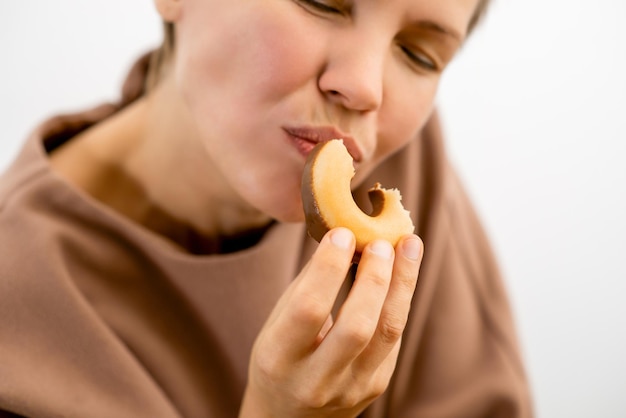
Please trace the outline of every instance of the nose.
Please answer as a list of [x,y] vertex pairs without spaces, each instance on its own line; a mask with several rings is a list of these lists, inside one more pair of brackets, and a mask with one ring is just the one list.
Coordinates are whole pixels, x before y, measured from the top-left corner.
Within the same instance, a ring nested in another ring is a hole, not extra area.
[[342,47],[341,43],[331,47],[331,52],[325,67],[321,73],[318,82],[319,89],[330,101],[349,109],[364,112],[377,110],[381,105],[383,97],[383,80],[385,59],[384,50],[359,42],[345,42]]

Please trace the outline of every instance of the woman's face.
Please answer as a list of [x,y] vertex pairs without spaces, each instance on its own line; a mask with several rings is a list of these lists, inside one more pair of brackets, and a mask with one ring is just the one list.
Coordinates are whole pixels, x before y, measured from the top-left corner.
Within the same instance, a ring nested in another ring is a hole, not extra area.
[[315,142],[342,136],[357,161],[353,186],[357,185],[382,161],[417,135],[431,113],[441,72],[462,43],[467,25],[479,0],[178,0],[179,14],[176,20],[176,49],[174,75],[179,90],[212,163],[238,197],[254,207],[281,221],[301,221],[300,182],[306,155]]

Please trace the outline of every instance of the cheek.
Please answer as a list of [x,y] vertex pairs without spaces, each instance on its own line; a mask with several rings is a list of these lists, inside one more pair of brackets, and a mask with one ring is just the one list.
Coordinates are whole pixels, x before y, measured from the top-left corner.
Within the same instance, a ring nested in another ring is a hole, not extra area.
[[[291,109],[297,108],[303,86],[315,80],[325,43],[311,36],[312,31],[298,14],[276,11],[274,5],[288,6],[295,10],[290,2],[255,2],[256,6],[241,8],[228,6],[228,16],[207,17],[208,22],[193,16],[180,27],[180,35],[177,39],[176,81],[185,106],[200,134],[200,139],[220,170],[236,191],[255,206],[279,219],[300,220],[302,210],[299,197],[300,173],[289,163],[278,165],[272,157],[278,146],[274,146],[275,133],[286,120],[293,117]],[[234,166],[250,168],[244,172],[233,169]]]
[[360,185],[365,178],[382,162],[388,157],[406,145],[417,136],[431,115],[434,107],[434,99],[437,88],[437,82],[432,80],[422,80],[422,82],[409,84],[414,88],[406,88],[390,93],[378,115],[377,122],[378,126],[376,152],[370,163],[361,167],[353,181],[353,186]]
[[400,88],[400,78],[395,78],[393,91],[389,94],[387,103],[379,115],[379,132],[378,153],[382,159],[405,145],[416,136],[423,127],[433,111],[439,78],[418,76],[417,80],[412,74],[413,80],[405,82],[404,86],[412,86],[412,88]]
[[[302,84],[311,73],[311,52],[316,47],[313,39],[298,22],[286,13],[276,11],[274,7],[263,6],[260,1],[258,7],[250,7],[230,14],[221,20],[208,23],[198,19],[193,21],[180,41],[182,47],[190,46],[181,54],[182,74],[181,81],[189,85],[187,93],[211,95],[222,92],[231,99],[255,105],[255,101],[281,97],[298,85]],[[212,29],[207,29],[207,25],[212,25]]]
[[[253,90],[263,92],[265,97],[278,99],[292,92],[299,87],[308,82],[315,71],[315,49],[320,47],[311,38],[310,33],[304,33],[302,27],[298,27],[293,19],[285,19],[280,13],[275,16],[257,16],[247,37],[243,41],[243,45],[239,44],[240,55],[233,68],[246,68],[245,72],[249,75]],[[261,12],[267,14],[267,9]]]

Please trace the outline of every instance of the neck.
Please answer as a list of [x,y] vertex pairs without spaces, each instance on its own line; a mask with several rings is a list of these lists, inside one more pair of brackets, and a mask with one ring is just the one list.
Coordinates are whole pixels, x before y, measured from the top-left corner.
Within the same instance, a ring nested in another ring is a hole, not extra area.
[[186,247],[192,252],[215,252],[225,249],[221,243],[228,242],[228,251],[236,250],[239,241],[243,247],[252,244],[271,219],[244,201],[230,188],[205,151],[193,123],[188,116],[171,80],[167,78],[152,93],[72,140],[51,155],[52,165],[96,198],[124,215]]

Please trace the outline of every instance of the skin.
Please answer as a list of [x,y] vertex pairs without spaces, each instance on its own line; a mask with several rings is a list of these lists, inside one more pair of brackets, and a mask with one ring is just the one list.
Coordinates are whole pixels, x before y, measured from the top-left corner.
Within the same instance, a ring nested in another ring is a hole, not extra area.
[[[175,26],[175,53],[164,78],[152,93],[52,153],[51,165],[79,187],[140,224],[154,209],[168,214],[172,219],[209,237],[229,236],[266,225],[273,219],[286,222],[301,222],[304,218],[300,196],[300,182],[305,159],[285,133],[284,126],[329,126],[353,136],[362,156],[352,185],[357,186],[376,166],[415,137],[430,116],[441,74],[465,39],[467,26],[479,0],[321,0],[317,3],[301,0],[154,0],[161,17]],[[354,253],[354,235],[341,227],[325,235],[311,260],[282,296],[259,335],[250,358],[249,379],[241,409],[241,417],[354,417],[386,389],[394,369],[423,253],[421,240],[414,235],[405,236],[394,249],[385,241],[372,242],[363,253],[352,290],[335,319],[330,312]]]

